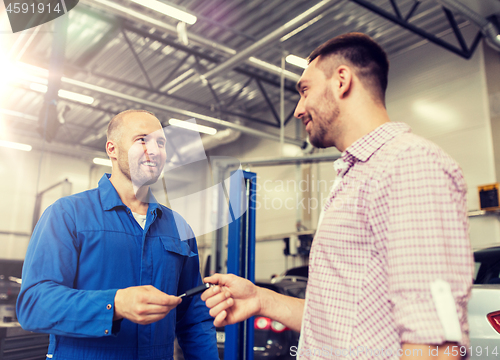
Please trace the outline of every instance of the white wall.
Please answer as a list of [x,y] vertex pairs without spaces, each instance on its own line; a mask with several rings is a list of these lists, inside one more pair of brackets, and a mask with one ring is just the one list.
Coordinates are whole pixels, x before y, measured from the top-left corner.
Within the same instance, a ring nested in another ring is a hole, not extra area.
[[[468,187],[468,209],[474,210],[479,208],[479,202],[477,186],[496,182],[495,165],[486,78],[482,45],[478,48],[471,60],[466,60],[432,44],[427,44],[414,50],[392,58],[388,91],[387,96],[388,111],[393,121],[403,121],[408,123],[415,133],[431,140],[439,145],[459,163],[463,170]],[[470,218],[470,236],[473,247],[500,241],[500,223],[496,217]]]
[[[37,191],[42,191],[67,178],[72,184],[72,193],[80,192],[88,189],[91,162],[73,158],[69,151],[67,156],[45,153],[40,163],[41,153],[37,151],[27,152],[4,148],[0,148],[0,197],[2,205],[0,209],[0,231],[4,232],[31,233],[33,212],[37,190],[37,181],[41,164],[40,179]],[[0,234],[0,258],[9,259],[23,259],[26,251],[29,240],[29,236],[24,236]],[[42,211],[53,202],[62,196],[62,189],[60,186],[49,191],[43,196]],[[92,187],[96,185],[96,173],[101,173],[106,169],[100,166],[93,169]]]

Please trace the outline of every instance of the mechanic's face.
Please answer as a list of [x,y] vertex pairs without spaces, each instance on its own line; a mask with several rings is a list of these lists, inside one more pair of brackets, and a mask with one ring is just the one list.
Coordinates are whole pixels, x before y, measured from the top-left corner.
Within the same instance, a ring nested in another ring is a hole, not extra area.
[[123,131],[120,139],[117,144],[118,149],[117,158],[118,168],[136,187],[140,187],[144,185],[150,185],[156,182],[162,171],[166,161],[166,151],[165,149],[166,139],[161,125],[157,118],[152,115],[145,112],[136,112],[125,115],[122,121]]
[[335,120],[339,117],[340,111],[337,101],[334,97],[330,79],[327,79],[325,74],[321,69],[317,67],[318,58],[315,58],[304,71],[297,85],[297,88],[301,97],[296,107],[294,116],[301,119],[309,135],[309,139],[312,145],[319,148],[331,147],[335,145],[333,140],[336,131]]

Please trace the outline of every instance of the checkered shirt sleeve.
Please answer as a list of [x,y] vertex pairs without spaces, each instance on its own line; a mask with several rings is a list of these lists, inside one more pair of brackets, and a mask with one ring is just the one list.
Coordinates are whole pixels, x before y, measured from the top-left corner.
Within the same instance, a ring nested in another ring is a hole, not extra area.
[[431,284],[439,278],[450,284],[463,334],[461,345],[468,345],[467,304],[471,285],[473,266],[467,230],[466,185],[459,167],[445,154],[433,145],[419,143],[396,156],[374,201],[370,222],[379,241],[384,242],[387,258],[388,293],[393,309],[392,314],[402,343],[425,344],[440,344],[447,341],[431,293]]

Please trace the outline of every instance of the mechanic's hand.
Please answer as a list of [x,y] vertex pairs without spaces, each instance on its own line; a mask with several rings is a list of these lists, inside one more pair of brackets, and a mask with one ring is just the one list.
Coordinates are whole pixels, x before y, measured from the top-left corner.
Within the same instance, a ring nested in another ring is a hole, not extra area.
[[183,301],[180,298],[166,294],[150,285],[143,286],[131,287],[123,289],[119,289],[116,293],[114,303],[114,320],[125,318],[135,323],[143,325],[149,324],[161,320],[173,309]]
[[209,277],[204,278],[204,282],[218,285],[208,289],[202,293],[201,299],[206,302],[206,306],[210,309],[210,315],[215,318],[214,323],[216,327],[232,324],[245,320],[254,315],[258,314],[261,309],[261,302],[259,294],[259,288],[248,280],[236,276],[232,274],[215,274]]

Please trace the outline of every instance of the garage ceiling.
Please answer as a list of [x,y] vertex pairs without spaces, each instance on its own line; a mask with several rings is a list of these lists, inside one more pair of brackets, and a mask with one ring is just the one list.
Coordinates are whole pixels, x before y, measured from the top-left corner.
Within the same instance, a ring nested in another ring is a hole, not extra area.
[[[423,36],[407,28],[419,29],[437,41],[446,37],[449,46],[470,55],[481,37],[460,39],[461,30],[474,28],[473,34],[479,30],[463,16],[445,11],[437,1],[395,0],[333,0],[329,1],[279,0],[172,0],[167,3],[197,16],[197,23],[187,26],[187,44],[180,40],[177,30],[178,22],[128,0],[82,0],[70,13],[63,71],[62,89],[94,97],[93,103],[85,105],[75,101],[60,99],[60,105],[70,106],[64,116],[65,122],[59,129],[53,142],[80,146],[100,150],[104,149],[106,125],[112,115],[129,108],[144,108],[154,112],[165,125],[171,117],[183,119],[192,118],[187,111],[230,122],[278,135],[280,123],[280,74],[275,68],[281,67],[283,55],[292,54],[305,57],[317,46],[336,35],[352,31],[364,32],[378,41],[391,57],[427,42]],[[0,112],[8,129],[15,134],[34,139],[41,137],[37,130],[38,118],[44,99],[43,93],[36,91],[28,80],[11,83],[2,96]],[[54,31],[53,22],[16,34],[3,32],[2,52],[19,61],[45,69],[49,67]],[[302,69],[286,63],[287,74],[284,83],[286,122],[293,121],[292,113],[298,98],[294,88]],[[486,17],[500,13],[500,0],[462,0],[469,6]],[[310,17],[290,27],[290,23],[310,11]],[[214,125],[198,117],[197,122],[206,125]],[[0,17],[5,24],[6,14],[4,9]]]

